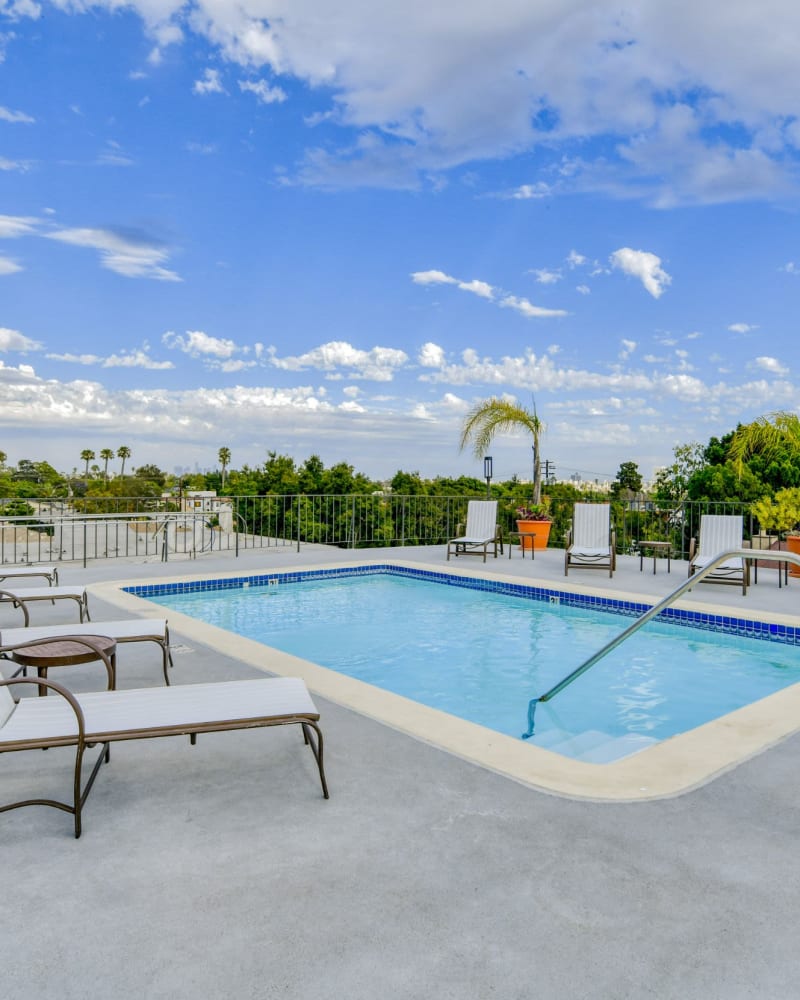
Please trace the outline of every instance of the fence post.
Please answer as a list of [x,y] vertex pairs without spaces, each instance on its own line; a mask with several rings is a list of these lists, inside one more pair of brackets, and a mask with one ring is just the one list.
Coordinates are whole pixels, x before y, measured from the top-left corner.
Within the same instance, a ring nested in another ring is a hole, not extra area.
[[300,553],[300,522],[301,500],[300,494],[298,494],[297,497],[297,552]]
[[354,549],[355,545],[356,529],[355,522],[355,513],[356,499],[354,493],[351,499],[351,548]]

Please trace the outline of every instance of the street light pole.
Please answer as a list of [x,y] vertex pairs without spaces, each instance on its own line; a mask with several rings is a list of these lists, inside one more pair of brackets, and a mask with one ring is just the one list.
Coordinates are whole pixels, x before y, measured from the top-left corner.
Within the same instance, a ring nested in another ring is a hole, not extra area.
[[487,488],[487,499],[490,499],[490,485],[492,477],[492,471],[493,461],[491,456],[486,456],[484,459],[484,476],[486,480]]

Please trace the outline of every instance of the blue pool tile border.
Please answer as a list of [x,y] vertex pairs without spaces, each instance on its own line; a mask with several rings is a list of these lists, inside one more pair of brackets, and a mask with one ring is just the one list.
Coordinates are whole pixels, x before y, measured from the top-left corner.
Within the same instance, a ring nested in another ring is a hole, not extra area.
[[[626,617],[639,617],[651,608],[650,604],[607,597],[570,593],[551,588],[531,586],[490,579],[475,578],[389,564],[371,564],[357,567],[337,567],[325,569],[282,572],[169,583],[140,584],[123,587],[124,592],[146,599],[169,595],[239,589],[280,584],[293,584],[311,581],[379,575],[397,576],[551,603],[555,602],[570,607],[600,610]],[[670,607],[661,612],[654,620],[686,627],[792,645],[800,645],[800,628],[728,615],[713,614]]]

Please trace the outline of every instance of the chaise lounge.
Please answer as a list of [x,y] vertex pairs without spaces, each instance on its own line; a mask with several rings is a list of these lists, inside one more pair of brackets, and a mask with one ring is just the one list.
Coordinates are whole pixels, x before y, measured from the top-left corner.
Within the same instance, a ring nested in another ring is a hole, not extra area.
[[[499,545],[501,553],[503,552],[502,536],[497,521],[497,501],[485,501],[469,500],[468,505],[466,526],[461,536],[448,540],[447,555],[448,562],[452,551],[456,557],[460,555],[482,555],[485,563],[489,546],[493,546],[495,559]],[[463,526],[459,524],[455,530],[460,531]]]
[[21,608],[24,616],[24,626],[28,627],[30,620],[28,603],[44,600],[54,601],[60,599],[72,599],[78,604],[80,622],[90,621],[87,590],[83,587],[51,586],[51,587],[11,589],[0,589],[0,603],[11,603],[16,608]]
[[[690,577],[724,552],[743,548],[743,519],[741,515],[707,515],[703,514],[700,521],[699,540],[693,536],[690,543],[688,575]],[[745,597],[750,580],[749,561],[738,557],[733,557],[725,561],[702,580],[703,583],[719,583],[740,586]]]
[[[111,742],[188,735],[194,745],[197,734],[283,725],[299,725],[316,760],[324,799],[329,797],[323,765],[323,737],[318,725],[319,715],[302,678],[282,677],[153,688],[73,694],[61,684],[41,678],[4,678],[0,673],[0,753],[57,747],[76,747],[72,803],[48,799],[28,799],[0,806],[0,812],[32,805],[47,805],[73,814],[75,838],[81,837],[82,809],[102,763],[109,762]],[[82,783],[82,763],[86,748],[100,743],[101,749],[86,783]],[[10,689],[18,685],[37,686],[40,692],[55,694],[60,697],[23,697],[15,701]],[[110,660],[90,638],[70,636],[71,640],[82,643],[104,661],[111,686],[113,674]],[[4,648],[5,653],[25,647],[28,643]]]
[[165,683],[170,684],[168,668],[173,667],[167,619],[125,619],[96,622],[84,627],[72,624],[42,626],[22,628],[3,628],[0,632],[0,645],[8,645],[52,638],[62,638],[71,636],[104,635],[119,643],[150,642],[156,643],[160,648],[162,653],[162,667]]
[[0,584],[7,579],[14,579],[34,577],[42,577],[47,580],[49,586],[58,585],[58,570],[56,566],[52,565],[31,565],[19,567],[6,567],[0,568]]
[[616,537],[611,525],[611,504],[575,503],[573,511],[573,522],[567,541],[565,556],[565,576],[567,576],[570,568],[607,569],[611,578],[616,567]]

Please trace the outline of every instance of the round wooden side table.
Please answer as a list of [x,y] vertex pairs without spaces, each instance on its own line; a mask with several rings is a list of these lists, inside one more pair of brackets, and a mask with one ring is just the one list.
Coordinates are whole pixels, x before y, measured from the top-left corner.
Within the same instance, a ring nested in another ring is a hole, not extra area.
[[[53,667],[78,665],[93,662],[101,658],[94,649],[74,639],[54,639],[48,641],[44,641],[11,651],[12,660],[21,666],[23,674],[28,667],[37,669],[38,678],[47,679],[48,670]],[[107,656],[111,665],[111,673],[108,690],[114,690],[116,681],[116,640],[106,636],[86,636],[99,650]],[[47,693],[47,688],[40,688],[39,694],[44,697]]]

